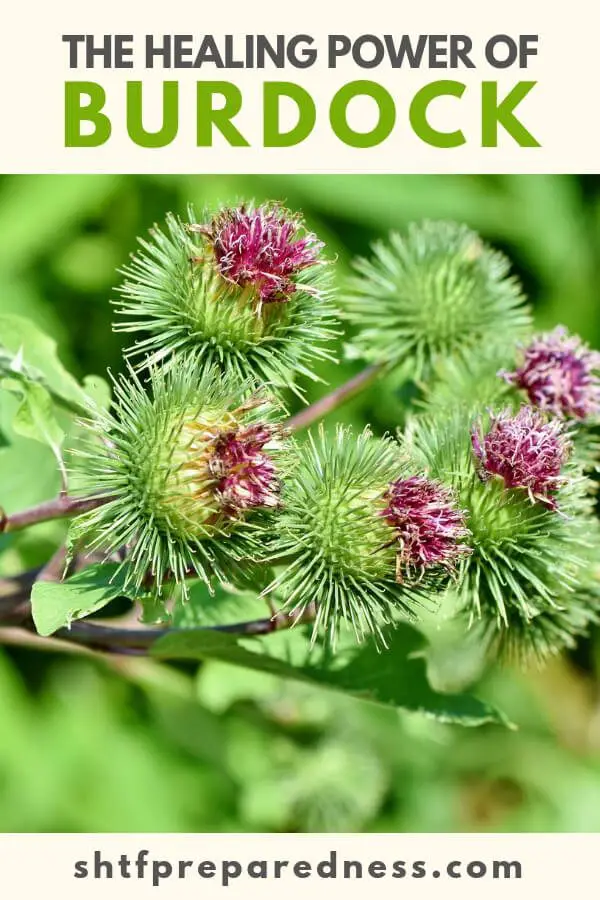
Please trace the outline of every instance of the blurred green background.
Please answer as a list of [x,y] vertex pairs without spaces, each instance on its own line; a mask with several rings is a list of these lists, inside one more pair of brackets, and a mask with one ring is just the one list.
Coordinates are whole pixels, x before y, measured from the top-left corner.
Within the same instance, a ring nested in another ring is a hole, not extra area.
[[[0,827],[4,831],[600,831],[600,644],[594,635],[571,655],[540,672],[493,671],[475,691],[503,708],[519,728],[460,729],[214,663],[201,667],[163,667],[151,660],[44,651],[12,630],[0,629]],[[337,278],[343,281],[352,255],[365,252],[372,239],[421,218],[449,218],[465,222],[509,255],[536,308],[540,327],[563,323],[600,347],[600,179],[560,176],[22,176],[0,178],[0,310],[31,317],[58,341],[62,360],[78,375],[121,369],[121,338],[111,332],[110,294],[138,237],[169,210],[184,213],[189,201],[200,209],[242,199],[279,199],[302,211],[337,259]],[[9,512],[56,493],[53,457],[40,445],[24,440],[0,454],[0,502]],[[389,383],[354,400],[336,418],[393,430],[402,416],[397,384]],[[0,540],[0,570],[7,572],[45,560],[64,526],[52,522],[13,541]],[[343,382],[359,366],[347,363],[321,370],[331,386]]]

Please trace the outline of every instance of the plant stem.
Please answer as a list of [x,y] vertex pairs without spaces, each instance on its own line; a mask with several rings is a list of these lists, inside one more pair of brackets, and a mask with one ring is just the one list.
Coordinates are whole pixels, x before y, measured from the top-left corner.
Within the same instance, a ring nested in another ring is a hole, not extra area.
[[209,631],[246,636],[261,636],[287,629],[297,624],[310,622],[314,619],[315,609],[311,606],[304,611],[290,613],[278,612],[272,617],[225,625],[209,626],[194,629],[168,628],[122,628],[81,621],[72,623],[70,627],[59,630],[53,637],[70,642],[84,645],[111,652],[118,652],[132,650],[147,652],[156,641],[165,636],[182,633],[189,634],[195,631],[204,632]]
[[[155,641],[169,634],[191,631],[195,629],[165,628],[132,628],[112,626],[86,621],[76,621],[68,628],[64,628],[55,633],[52,638],[106,652],[121,653],[146,653]],[[30,570],[20,575],[0,580],[0,627],[15,625],[26,631],[35,631],[31,616],[30,595],[33,584],[40,579],[53,580],[55,573],[51,571],[64,552],[60,549],[47,567]],[[270,617],[224,625],[206,626],[195,630],[204,631],[215,631],[246,636],[259,636],[290,628],[295,624],[308,623],[314,620],[316,613],[315,604],[310,604],[305,610],[292,612],[274,611]]]
[[4,513],[0,518],[0,533],[13,532],[39,523],[62,518],[68,518],[95,508],[107,502],[109,498],[74,498],[62,493],[57,498],[47,501],[18,513],[8,516]]
[[67,550],[66,546],[62,545],[56,551],[48,562],[41,570],[36,580],[41,581],[60,582],[64,575],[67,556]]
[[290,430],[295,431],[305,428],[328,414],[353,397],[376,379],[383,369],[383,365],[371,365],[322,398],[290,418],[287,424]]

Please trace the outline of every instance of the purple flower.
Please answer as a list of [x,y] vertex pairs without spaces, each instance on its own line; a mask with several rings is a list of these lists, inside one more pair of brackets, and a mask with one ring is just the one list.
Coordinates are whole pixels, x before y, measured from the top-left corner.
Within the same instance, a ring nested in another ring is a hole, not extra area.
[[236,516],[244,510],[259,507],[276,507],[279,502],[279,482],[276,476],[276,468],[271,456],[263,449],[274,437],[276,431],[273,427],[261,424],[256,424],[220,433],[216,439],[212,455],[208,464],[209,472],[216,478],[215,493],[221,503],[226,514]]
[[513,372],[499,372],[507,382],[525,391],[531,404],[536,407],[558,416],[583,419],[600,413],[600,378],[595,373],[600,370],[600,353],[590,350],[577,335],[570,336],[564,327],[558,327],[551,332],[540,336],[523,350],[521,365]]
[[564,482],[560,474],[562,467],[568,458],[571,446],[561,421],[555,417],[549,420],[540,413],[528,406],[523,406],[516,415],[509,408],[491,417],[490,429],[483,435],[479,426],[472,429],[472,446],[480,464],[482,477],[497,476],[502,478],[507,488],[521,488],[526,490],[532,502],[540,501],[555,510],[556,502],[553,496]]
[[301,219],[277,204],[268,204],[255,208],[243,207],[222,210],[207,226],[195,226],[194,229],[204,235],[211,244],[218,271],[224,279],[242,288],[251,287],[255,289],[260,303],[287,302],[297,289],[295,278],[301,271],[317,264],[319,253],[323,246],[313,233],[306,231]]
[[470,548],[460,541],[470,534],[465,524],[465,515],[456,505],[452,491],[440,483],[422,476],[412,476],[405,479],[399,479],[391,484],[385,498],[388,506],[382,511],[390,525],[395,529],[399,546],[397,557],[397,577],[400,582],[404,571],[420,570],[439,565],[451,568],[460,556],[470,552]]

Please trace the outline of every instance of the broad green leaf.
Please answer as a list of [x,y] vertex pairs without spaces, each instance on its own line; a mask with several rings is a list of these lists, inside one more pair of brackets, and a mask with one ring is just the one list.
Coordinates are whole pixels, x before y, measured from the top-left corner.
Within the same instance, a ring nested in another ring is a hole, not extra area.
[[460,692],[471,689],[474,684],[479,681],[490,666],[490,635],[482,623],[476,622],[468,629],[461,614],[461,599],[451,587],[440,595],[438,605],[433,609],[423,610],[418,625],[418,629],[425,639],[422,650],[416,652],[423,658],[426,668],[428,681],[436,691],[445,693]]
[[216,659],[236,665],[340,691],[365,700],[409,711],[419,712],[442,721],[472,726],[493,722],[507,724],[503,715],[484,702],[467,694],[439,694],[428,685],[423,659],[413,658],[422,640],[415,630],[407,625],[390,631],[387,637],[388,649],[380,653],[371,642],[335,656],[330,665],[322,668],[306,663],[302,665],[292,665],[281,658],[269,654],[269,638],[242,639],[238,636],[205,630],[191,630],[171,633],[158,640],[152,649],[153,655],[161,658]]
[[187,599],[179,598],[174,606],[172,618],[173,626],[181,628],[196,628],[217,625],[226,625],[236,622],[252,620],[269,616],[269,610],[265,600],[258,597],[256,593],[219,586],[211,596],[204,582],[196,581],[190,585]]
[[83,383],[83,389],[87,397],[91,402],[93,406],[101,411],[106,411],[110,408],[112,394],[109,382],[105,379],[96,375],[84,376]]
[[76,379],[68,372],[59,359],[55,341],[43,333],[33,322],[15,315],[0,314],[0,376],[6,376],[22,381],[40,384],[47,389],[53,400],[70,410],[79,413],[84,412],[87,404],[85,391],[81,388]]
[[481,678],[489,664],[489,648],[490,638],[480,629],[474,626],[471,631],[465,633],[464,628],[450,627],[431,638],[431,642],[423,652],[429,682],[437,690],[444,692],[461,691],[469,688]]
[[21,397],[21,402],[14,417],[12,425],[15,432],[20,435],[45,444],[51,448],[63,477],[63,484],[66,484],[66,474],[61,449],[65,435],[56,419],[54,407],[51,396],[46,389],[39,384],[32,382],[20,382],[13,379],[4,379],[0,385]]
[[96,564],[88,567],[63,582],[52,582],[38,581],[33,588],[31,598],[33,620],[39,635],[49,636],[61,628],[69,626],[72,621],[82,618],[101,609],[114,599],[124,595],[125,591],[117,564]]
[[[19,398],[9,391],[0,390],[0,429],[9,442],[0,451],[0,507],[9,515],[56,496],[60,488],[60,478],[55,458],[45,445],[20,435],[15,431],[13,423],[20,404]],[[0,541],[0,565],[3,573],[22,571],[45,563],[63,537],[66,526],[63,520],[53,520],[23,531],[4,535]]]
[[[92,436],[88,423],[93,416],[94,412],[101,413],[107,412],[111,404],[112,394],[110,385],[106,379],[95,375],[84,376],[83,383],[83,389],[86,395],[87,415],[73,418],[68,429],[68,437],[67,446],[69,451],[75,450],[82,442],[88,443]],[[71,471],[70,488],[76,488],[78,476],[77,466]],[[102,439],[96,433],[96,440]]]

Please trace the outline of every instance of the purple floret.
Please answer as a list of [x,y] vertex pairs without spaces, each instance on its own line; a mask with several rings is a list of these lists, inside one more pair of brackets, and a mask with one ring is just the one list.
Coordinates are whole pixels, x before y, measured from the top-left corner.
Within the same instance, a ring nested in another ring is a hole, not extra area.
[[318,264],[320,252],[323,246],[313,233],[306,231],[301,219],[280,206],[270,204],[254,208],[242,207],[222,210],[208,226],[196,227],[211,243],[218,271],[224,279],[242,288],[253,287],[256,291],[260,303],[287,302],[297,289],[296,278],[300,272]]
[[273,460],[264,448],[274,438],[274,429],[268,425],[256,424],[244,428],[236,429],[223,433],[217,438],[209,466],[211,472],[217,479],[215,491],[227,515],[236,516],[245,510],[260,507],[274,507],[278,505],[280,485]]
[[391,484],[385,498],[387,503],[384,514],[389,524],[395,529],[399,546],[397,557],[397,574],[400,581],[404,572],[421,571],[437,565],[452,569],[459,558],[470,551],[470,547],[460,541],[470,535],[465,523],[465,515],[457,506],[451,490],[440,483],[423,476],[412,476],[405,479],[399,479]]
[[556,508],[555,494],[564,482],[561,471],[569,456],[571,446],[561,421],[557,418],[547,419],[542,413],[524,405],[516,415],[509,408],[493,416],[488,430],[484,435],[479,426],[472,429],[472,443],[474,452],[479,462],[481,474],[485,478],[495,476],[502,478],[507,488],[520,488],[526,490],[532,502],[540,501],[551,508]]
[[526,392],[531,404],[541,410],[547,411],[562,418],[585,419],[600,414],[600,379],[597,374],[600,370],[600,353],[589,349],[577,335],[569,335],[565,328],[559,326],[551,332],[540,336],[523,350],[521,364],[515,371],[498,373],[509,383]]

